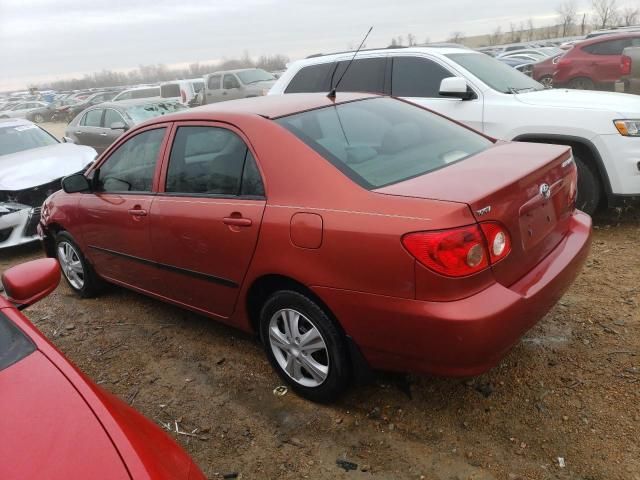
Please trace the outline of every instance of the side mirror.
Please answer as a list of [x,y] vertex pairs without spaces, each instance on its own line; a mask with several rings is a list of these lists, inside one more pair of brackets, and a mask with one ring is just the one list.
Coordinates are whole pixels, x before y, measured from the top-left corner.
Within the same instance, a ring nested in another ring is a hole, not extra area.
[[464,100],[467,100],[475,98],[474,92],[469,89],[466,80],[460,77],[450,77],[442,79],[439,94],[444,97],[457,98]]
[[2,275],[1,280],[9,301],[15,305],[18,309],[22,309],[37,302],[51,293],[58,285],[61,275],[59,266],[57,260],[50,258],[44,258],[17,265],[5,271]]
[[110,127],[111,130],[120,130],[127,131],[129,127],[123,122],[118,121],[111,124]]
[[72,141],[74,140],[69,137],[65,136],[62,137],[62,142],[65,143],[75,143]]
[[83,174],[78,173],[63,178],[61,184],[63,190],[67,193],[73,193],[86,192],[91,190],[91,185],[89,181]]

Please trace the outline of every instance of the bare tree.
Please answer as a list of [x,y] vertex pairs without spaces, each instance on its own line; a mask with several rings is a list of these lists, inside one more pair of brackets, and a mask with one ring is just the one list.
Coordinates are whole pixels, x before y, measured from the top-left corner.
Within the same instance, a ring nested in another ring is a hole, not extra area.
[[626,7],[621,14],[621,18],[623,25],[628,26],[636,25],[638,23],[640,15],[640,9],[636,7]]
[[407,34],[407,38],[408,46],[415,46],[416,44],[416,37],[412,33],[408,33],[410,34]]
[[389,46],[392,47],[397,47],[398,45],[397,41],[395,37],[394,36],[391,40],[391,41]]
[[489,37],[489,44],[491,45],[495,45],[499,44],[502,40],[502,31],[500,26],[499,25]]
[[515,23],[511,22],[510,25],[510,40],[512,43],[516,43],[521,41],[521,39],[518,33]]
[[535,27],[532,19],[530,17],[527,21],[527,37],[528,41],[530,41],[534,40],[535,32]]
[[610,26],[614,26],[617,21],[618,17],[617,0],[593,0],[592,5],[594,13],[594,21],[597,26],[602,29],[606,28]]
[[562,36],[565,37],[571,34],[576,18],[577,14],[576,5],[573,0],[568,0],[560,5],[557,9],[557,12],[559,16],[559,22],[562,28]]
[[463,42],[465,37],[464,38],[464,33],[459,31],[454,31],[456,32],[452,32],[449,41],[453,43],[457,43],[458,44]]

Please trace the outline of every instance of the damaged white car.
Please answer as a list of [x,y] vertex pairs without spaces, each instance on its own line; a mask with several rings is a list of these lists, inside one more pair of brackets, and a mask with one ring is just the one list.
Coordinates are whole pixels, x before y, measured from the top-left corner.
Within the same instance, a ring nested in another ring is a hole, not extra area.
[[37,229],[42,204],[49,195],[61,188],[60,182],[63,177],[82,171],[95,160],[97,153],[93,148],[60,142],[49,133],[29,121],[18,119],[0,119],[0,249],[38,240]]

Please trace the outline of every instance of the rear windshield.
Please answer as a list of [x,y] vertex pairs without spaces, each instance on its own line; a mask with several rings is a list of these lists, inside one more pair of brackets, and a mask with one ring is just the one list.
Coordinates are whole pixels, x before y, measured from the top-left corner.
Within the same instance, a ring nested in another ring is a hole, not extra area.
[[180,97],[180,88],[178,84],[167,84],[161,86],[161,96],[164,98]]
[[10,127],[0,127],[0,156],[11,154],[35,148],[43,147],[60,143],[48,133],[35,125],[19,125]]
[[35,346],[27,336],[4,315],[0,312],[0,371],[1,371],[19,361],[35,351]]
[[377,98],[335,105],[280,118],[275,121],[290,131],[362,187],[372,189],[400,182],[446,166],[489,148],[493,143],[484,137],[451,121],[413,105],[390,98]]
[[162,115],[178,112],[186,109],[187,107],[175,101],[166,101],[168,102],[163,102],[140,105],[131,106],[126,109],[126,113],[131,120],[136,124],[141,123],[149,119]]

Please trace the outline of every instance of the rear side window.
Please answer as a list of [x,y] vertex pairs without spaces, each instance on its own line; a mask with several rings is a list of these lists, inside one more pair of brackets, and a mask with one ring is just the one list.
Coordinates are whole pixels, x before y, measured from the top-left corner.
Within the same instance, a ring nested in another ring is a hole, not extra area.
[[180,88],[178,84],[167,84],[161,86],[161,96],[164,98],[180,97]]
[[105,109],[104,127],[109,128],[115,123],[120,122],[126,125],[126,123],[120,113],[113,109]]
[[425,58],[411,57],[397,57],[393,59],[392,84],[392,95],[399,97],[421,97],[430,98],[439,97],[440,85],[443,78],[455,76],[443,67],[431,60]]
[[1,371],[16,363],[35,351],[35,346],[27,336],[12,322],[4,315],[0,312],[0,371]]
[[335,68],[335,63],[330,62],[321,64],[304,67],[295,75],[285,90],[285,93],[306,93],[329,92],[331,76]]
[[[350,61],[345,61],[339,62],[333,77],[333,86],[335,86],[340,80],[338,91],[366,92],[382,94],[385,90],[385,74],[387,59],[384,58],[355,59],[347,70]],[[340,79],[345,71],[346,68],[347,69],[341,82]]]
[[330,162],[356,183],[365,188],[374,189],[406,180],[446,166],[489,148],[493,142],[478,134],[437,115],[410,104],[389,98],[376,98],[346,103],[279,118],[275,121],[290,131]]
[[612,40],[606,41],[583,47],[583,49],[589,53],[596,55],[622,55],[623,49],[631,45],[631,39],[619,39],[617,40]]
[[178,128],[171,151],[167,176],[165,191],[172,193],[216,195],[265,195],[261,180],[254,158],[244,142],[237,134],[224,128],[203,126],[186,126]]

